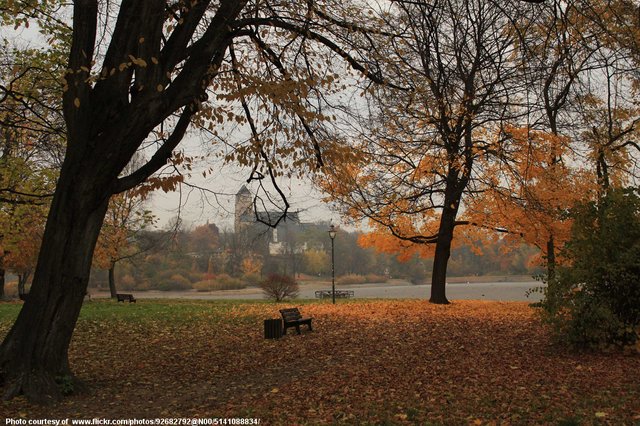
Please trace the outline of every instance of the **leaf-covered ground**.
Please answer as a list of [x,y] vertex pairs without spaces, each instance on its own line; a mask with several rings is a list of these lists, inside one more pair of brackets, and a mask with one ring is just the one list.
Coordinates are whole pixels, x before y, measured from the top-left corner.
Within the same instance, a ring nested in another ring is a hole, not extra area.
[[[553,348],[533,309],[524,303],[458,301],[448,306],[435,306],[423,301],[351,301],[338,303],[296,303],[303,313],[314,317],[314,331],[270,341],[263,338],[263,319],[279,317],[278,309],[291,304],[188,301],[141,301],[137,304],[117,304],[105,301],[88,302],[84,308],[74,336],[70,356],[75,373],[90,387],[87,393],[71,396],[55,407],[32,406],[20,398],[0,404],[1,417],[56,418],[108,418],[245,417],[261,419],[261,424],[566,424],[640,424],[640,357],[636,354],[573,354]],[[0,304],[0,336],[4,336],[20,306]]]

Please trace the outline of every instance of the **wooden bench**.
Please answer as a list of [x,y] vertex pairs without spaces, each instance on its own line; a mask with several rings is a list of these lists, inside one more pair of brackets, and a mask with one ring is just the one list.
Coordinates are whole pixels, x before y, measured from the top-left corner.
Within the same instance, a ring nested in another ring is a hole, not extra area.
[[299,312],[298,308],[288,308],[280,310],[283,320],[283,335],[286,335],[287,328],[291,327],[295,327],[297,334],[301,334],[300,327],[301,324],[307,324],[308,330],[312,331],[312,326],[311,324],[312,318],[303,318]]
[[132,294],[116,294],[117,300],[117,302],[123,302],[127,301],[130,303],[134,303],[137,301],[136,300]]
[[[335,297],[338,298],[349,298],[354,297],[355,294],[353,290],[336,290],[335,293]],[[315,297],[318,298],[322,299],[327,298],[332,298],[332,290],[317,290],[319,291],[315,291]]]

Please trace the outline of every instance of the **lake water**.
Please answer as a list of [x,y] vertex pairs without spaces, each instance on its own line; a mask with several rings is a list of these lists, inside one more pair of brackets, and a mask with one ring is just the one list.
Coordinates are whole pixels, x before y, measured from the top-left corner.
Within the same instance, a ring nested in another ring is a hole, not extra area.
[[[466,299],[477,300],[512,301],[523,301],[536,302],[541,300],[541,292],[532,293],[527,298],[527,292],[533,288],[540,287],[542,283],[535,281],[529,282],[501,282],[479,283],[451,283],[446,286],[447,299],[452,300],[461,300]],[[377,284],[371,285],[365,284],[363,285],[337,286],[336,289],[343,289],[354,290],[356,298],[396,298],[429,299],[432,285],[387,285]],[[316,293],[312,290],[301,289],[299,298],[314,298]]]
[[[506,282],[468,283],[449,283],[446,290],[447,298],[452,301],[460,300],[527,301],[532,303],[541,300],[541,293],[537,292],[527,296],[528,291],[533,288],[542,286],[540,282],[533,281],[519,282]],[[359,284],[357,285],[336,285],[336,290],[353,290],[356,298],[383,298],[430,299],[431,285],[391,284]],[[263,299],[264,295],[260,289],[254,287],[241,290],[234,290],[210,292],[185,291],[177,292],[164,292],[160,291],[134,292],[136,298],[217,299]],[[304,299],[314,299],[316,290],[331,290],[330,282],[326,285],[316,283],[301,285],[298,297]],[[97,298],[105,298],[109,297],[108,293],[101,291],[97,292],[93,291],[90,296]]]

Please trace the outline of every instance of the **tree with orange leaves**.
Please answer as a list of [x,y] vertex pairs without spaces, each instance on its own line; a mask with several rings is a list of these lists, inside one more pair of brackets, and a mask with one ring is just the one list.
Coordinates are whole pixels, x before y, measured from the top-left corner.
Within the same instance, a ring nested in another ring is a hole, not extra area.
[[[510,155],[517,160],[507,164],[497,164],[492,167],[493,182],[482,193],[470,198],[467,207],[467,217],[471,222],[484,224],[485,228],[502,229],[504,238],[516,244],[524,241],[539,248],[544,257],[549,257],[549,251],[564,246],[570,236],[571,226],[570,211],[581,202],[595,198],[596,190],[595,174],[588,166],[578,167],[570,154],[571,146],[569,138],[525,128],[505,128],[514,141]],[[496,233],[484,235],[489,238]],[[554,254],[553,267],[556,261]]]
[[111,197],[110,203],[94,253],[94,264],[100,268],[108,270],[109,288],[111,297],[115,299],[117,292],[115,277],[115,268],[118,262],[126,259],[130,259],[148,249],[148,247],[141,247],[136,240],[136,235],[155,222],[155,216],[148,210],[144,208],[145,199],[136,192],[128,191]]
[[2,256],[3,268],[14,272],[18,277],[18,291],[21,298],[25,297],[28,292],[27,285],[35,267],[42,239],[48,204],[31,204],[29,205],[15,205],[2,209],[1,220],[3,232],[2,243]]
[[491,179],[490,163],[508,161],[507,146],[514,140],[500,128],[509,119],[516,119],[518,111],[510,105],[515,94],[523,92],[521,69],[516,61],[518,37],[512,22],[518,19],[523,8],[514,3],[449,0],[432,4],[398,1],[392,15],[387,16],[389,28],[399,28],[400,33],[385,53],[384,63],[398,85],[410,89],[402,91],[380,88],[371,91],[375,110],[355,145],[357,154],[346,163],[333,164],[322,186],[345,212],[356,218],[367,218],[375,231],[361,242],[387,252],[400,252],[406,259],[413,254],[434,255],[430,302],[448,304],[445,290],[447,267],[455,228],[471,223],[462,217],[465,196],[483,190],[486,181]]

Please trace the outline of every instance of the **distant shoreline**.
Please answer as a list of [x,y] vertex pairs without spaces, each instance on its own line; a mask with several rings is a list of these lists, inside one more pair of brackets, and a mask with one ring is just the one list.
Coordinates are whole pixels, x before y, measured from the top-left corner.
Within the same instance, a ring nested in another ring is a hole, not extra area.
[[[494,281],[472,281],[470,277],[454,277],[458,279],[447,283],[447,293],[450,300],[463,299],[509,301],[539,301],[542,294],[528,295],[530,288],[541,287],[542,283],[537,282],[530,278],[526,280],[521,277],[511,277],[500,276],[493,277]],[[336,289],[345,289],[354,290],[356,298],[369,298],[428,299],[431,285],[427,284],[414,285],[405,280],[392,280],[388,283],[375,283],[340,285],[336,283]],[[178,291],[140,290],[120,290],[120,292],[135,294],[136,298],[151,299],[166,299],[170,298],[179,299],[264,299],[264,294],[260,288],[253,286],[242,289],[199,292],[195,290]],[[315,290],[331,290],[331,282],[323,281],[300,282],[299,299],[315,299]],[[89,289],[90,299],[103,299],[111,297],[105,289]]]

